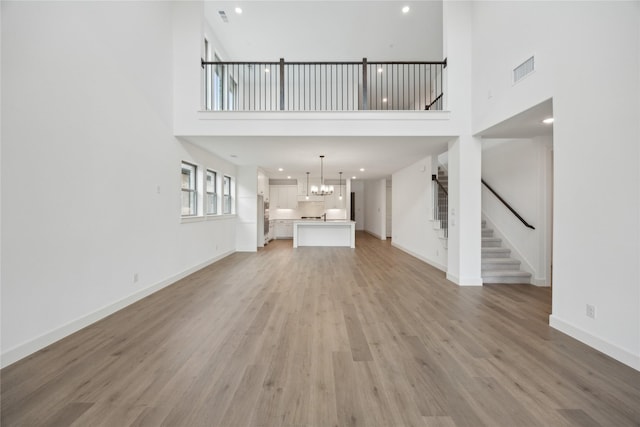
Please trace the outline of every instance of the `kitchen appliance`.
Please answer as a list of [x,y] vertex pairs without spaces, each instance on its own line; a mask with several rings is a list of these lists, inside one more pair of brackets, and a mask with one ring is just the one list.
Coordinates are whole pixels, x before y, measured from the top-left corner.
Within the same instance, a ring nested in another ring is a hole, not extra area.
[[270,236],[269,215],[269,201],[265,201],[263,204],[264,227],[264,243],[267,244],[270,240]]
[[264,245],[268,243],[269,239],[269,201],[264,201],[264,197],[261,195],[257,195],[257,247],[264,247]]

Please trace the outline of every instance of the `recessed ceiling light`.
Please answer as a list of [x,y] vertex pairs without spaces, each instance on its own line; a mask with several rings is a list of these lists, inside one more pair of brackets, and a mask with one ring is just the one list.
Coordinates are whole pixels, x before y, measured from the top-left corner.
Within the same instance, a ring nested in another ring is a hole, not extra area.
[[410,11],[410,7],[409,6],[405,6],[402,8],[402,12],[405,14],[409,12]]
[[235,8],[235,13],[238,14],[242,14],[243,11],[242,8],[238,7]]
[[279,167],[281,168],[278,168],[278,171],[281,172],[283,171],[283,168]]
[[380,66],[377,70],[378,73],[382,73],[383,72],[383,68],[381,67]]
[[352,179],[356,179],[356,176],[352,176]]
[[291,179],[291,176],[287,176],[287,179]]
[[387,98],[383,98],[382,101],[384,103],[388,102],[387,101]]
[[552,124],[554,122],[554,118],[552,117],[548,118],[547,118],[542,121],[545,124]]
[[358,169],[362,172],[363,172],[366,170],[363,168]]

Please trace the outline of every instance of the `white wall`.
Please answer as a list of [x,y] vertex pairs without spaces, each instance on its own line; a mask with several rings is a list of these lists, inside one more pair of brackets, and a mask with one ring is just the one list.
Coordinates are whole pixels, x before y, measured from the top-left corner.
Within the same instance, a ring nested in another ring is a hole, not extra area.
[[182,144],[172,136],[172,4],[164,2],[2,2],[2,275],[2,365],[8,364],[164,286],[194,270],[235,250],[235,216],[217,220],[180,223],[180,161],[187,160],[235,175],[235,167],[188,144]]
[[548,246],[551,209],[551,195],[552,142],[550,137],[540,137],[532,139],[504,140],[482,140],[482,178],[530,224],[536,228],[533,230],[528,228],[512,213],[483,185],[482,190],[482,205],[483,215],[495,232],[494,236],[502,238],[504,246],[512,250],[512,256],[522,262],[521,268],[532,274],[533,284],[550,286],[550,278],[551,253]]
[[481,145],[479,139],[467,136],[461,136],[449,142],[448,160],[448,252],[447,279],[461,286],[482,286],[481,269]]
[[237,214],[238,219],[236,241],[236,247],[238,251],[253,252],[257,252],[257,243],[256,245],[258,231],[257,198],[258,169],[257,166],[246,165],[237,167],[238,171],[236,180]]
[[364,230],[382,240],[386,240],[386,179],[379,180],[366,180],[364,184],[364,191],[365,195],[364,206],[365,213],[364,218]]
[[386,189],[385,198],[386,202],[385,213],[385,229],[387,238],[392,238],[392,220],[393,216],[392,201],[392,180],[386,180]]
[[[2,319],[2,291],[1,293],[2,285],[2,264],[0,261],[0,319]],[[0,3],[0,46],[2,46],[2,6]],[[2,334],[1,326],[0,329],[0,355],[4,354],[3,353]],[[2,128],[2,102],[0,102],[0,131]],[[2,80],[2,56],[0,53],[0,83]],[[2,163],[2,145],[1,143],[2,139],[0,135],[0,166]],[[2,200],[0,196],[0,224],[2,224]],[[0,84],[0,100],[2,100],[2,84]],[[2,226],[0,226],[0,243],[2,240]],[[0,260],[2,260],[2,245],[0,245]],[[2,175],[0,172],[0,188],[2,188]]]
[[[640,2],[474,2],[474,86],[474,128],[479,132],[552,96],[554,116],[554,190],[553,311],[551,325],[593,346],[625,363],[640,369],[640,208],[639,203],[640,181],[639,128],[637,119],[640,115],[640,57],[639,24]],[[536,55],[536,71],[519,84],[510,85],[511,69],[532,54]],[[586,317],[586,304],[596,305],[596,319]],[[493,96],[487,99],[488,90]]]
[[393,174],[392,186],[392,245],[444,271],[447,269],[447,250],[443,241],[438,235],[438,230],[433,228],[432,213],[432,186],[431,181],[432,169],[432,157],[427,157]]

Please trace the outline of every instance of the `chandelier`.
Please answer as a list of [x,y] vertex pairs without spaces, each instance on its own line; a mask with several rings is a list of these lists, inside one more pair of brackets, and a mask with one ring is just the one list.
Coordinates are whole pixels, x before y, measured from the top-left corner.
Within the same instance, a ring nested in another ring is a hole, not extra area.
[[323,171],[323,167],[324,155],[320,155],[321,165],[321,174],[320,187],[316,186],[315,185],[311,187],[311,194],[319,196],[324,196],[333,194],[335,188],[331,185],[325,185],[324,182]]

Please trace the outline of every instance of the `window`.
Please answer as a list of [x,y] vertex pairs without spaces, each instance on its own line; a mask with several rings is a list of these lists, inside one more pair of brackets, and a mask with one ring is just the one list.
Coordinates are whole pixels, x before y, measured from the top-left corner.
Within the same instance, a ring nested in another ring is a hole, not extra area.
[[[204,83],[205,88],[204,89],[205,97],[204,102],[206,110],[211,110],[212,106],[212,79],[211,66],[205,66]],[[208,40],[205,37],[204,42],[204,58],[205,62],[209,62],[211,57],[210,53],[210,49]]]
[[[218,110],[223,110],[223,65],[213,65],[213,110],[220,111]],[[220,58],[216,55],[214,55],[214,62],[220,62]]]
[[217,174],[215,171],[207,170],[206,175],[206,214],[217,214]]
[[181,214],[184,216],[193,216],[197,214],[197,167],[194,165],[186,162],[182,162],[181,175],[181,195],[182,199],[181,206]]
[[223,195],[224,193],[223,202],[223,214],[232,214],[232,201],[233,203],[232,194],[232,181],[230,177],[225,175],[223,184]]
[[238,87],[237,83],[233,78],[229,78],[229,84],[227,106],[228,110],[235,110],[235,104],[236,100],[237,88]]

